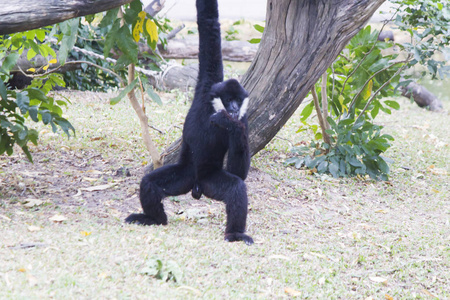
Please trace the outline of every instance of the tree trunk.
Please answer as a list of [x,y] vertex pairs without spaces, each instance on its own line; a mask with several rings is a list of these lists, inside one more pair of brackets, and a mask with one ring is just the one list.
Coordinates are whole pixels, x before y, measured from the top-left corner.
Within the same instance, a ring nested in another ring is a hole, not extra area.
[[443,110],[443,105],[441,101],[432,93],[422,86],[416,83],[411,82],[407,87],[402,87],[401,89],[402,95],[408,98],[413,98],[413,99],[419,107],[426,107],[433,111],[439,112]]
[[[242,81],[244,86],[250,94],[249,119],[249,143],[252,156],[261,150],[276,134],[293,114],[316,82],[354,35],[358,33],[377,9],[385,0],[274,0],[267,0],[267,6],[266,27],[256,56]],[[174,163],[178,158],[179,140],[168,148],[165,154],[165,163]]]
[[46,1],[26,0],[4,0],[0,6],[0,35],[30,30],[57,23],[73,18],[92,14],[112,9],[131,2],[133,0],[50,0]]

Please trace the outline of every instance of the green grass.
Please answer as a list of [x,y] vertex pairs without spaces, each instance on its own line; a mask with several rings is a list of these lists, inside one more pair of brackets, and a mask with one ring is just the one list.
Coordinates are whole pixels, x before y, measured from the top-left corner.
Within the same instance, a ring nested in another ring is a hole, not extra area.
[[[12,157],[0,156],[0,225],[2,237],[0,247],[0,299],[109,299],[114,298],[171,299],[270,299],[289,298],[310,299],[386,299],[387,295],[396,299],[432,299],[430,293],[441,299],[450,299],[450,210],[448,175],[439,175],[439,171],[449,172],[449,113],[430,113],[405,100],[400,100],[402,108],[391,115],[382,115],[379,121],[396,140],[385,155],[394,159],[389,182],[353,179],[335,179],[325,176],[317,176],[283,165],[291,145],[311,139],[306,133],[295,133],[300,123],[297,112],[268,146],[252,158],[252,171],[247,181],[249,198],[248,232],[257,243],[249,247],[242,243],[224,243],[225,209],[223,204],[208,199],[192,200],[190,196],[174,197],[164,201],[169,217],[169,226],[145,227],[124,224],[122,220],[128,213],[139,209],[136,193],[142,170],[149,158],[141,142],[139,122],[126,101],[110,107],[107,94],[66,93],[72,102],[65,114],[77,129],[77,136],[70,139],[40,127],[41,145],[31,148],[36,164],[30,165],[18,151]],[[172,92],[161,95],[165,104],[162,108],[153,103],[146,108],[152,124],[165,133],[151,132],[160,151],[179,136],[189,102],[183,93]],[[174,260],[184,274],[180,282],[164,282],[141,272],[151,258],[159,258],[165,265]],[[109,183],[117,183],[106,195],[103,191],[82,194],[81,198],[74,196],[79,188]],[[114,171],[123,164],[132,170],[133,177],[122,179],[114,175]],[[38,198],[48,203],[28,209],[24,204],[25,198]],[[63,215],[68,219],[56,224],[48,218],[57,214]],[[32,243],[37,247],[21,248],[23,243]],[[23,186],[32,188],[36,195],[27,190],[22,194]],[[45,184],[51,180],[59,180],[59,185]],[[85,177],[98,178],[95,182],[85,181]],[[33,177],[25,172],[43,172]],[[100,170],[100,176],[88,170]]]

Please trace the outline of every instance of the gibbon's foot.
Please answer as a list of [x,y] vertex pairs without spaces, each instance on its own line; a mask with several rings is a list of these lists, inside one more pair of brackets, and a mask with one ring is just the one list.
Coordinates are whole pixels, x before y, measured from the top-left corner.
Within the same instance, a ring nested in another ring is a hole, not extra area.
[[132,214],[126,218],[125,221],[127,223],[141,225],[167,225],[167,220],[162,222],[161,221],[159,222],[153,219],[149,216],[144,214]]
[[226,233],[225,236],[225,241],[230,242],[240,241],[244,241],[246,245],[251,245],[254,243],[253,239],[249,236],[243,233]]
[[199,184],[197,182],[192,189],[191,194],[193,198],[197,199],[197,200],[201,198],[202,194],[202,190]]

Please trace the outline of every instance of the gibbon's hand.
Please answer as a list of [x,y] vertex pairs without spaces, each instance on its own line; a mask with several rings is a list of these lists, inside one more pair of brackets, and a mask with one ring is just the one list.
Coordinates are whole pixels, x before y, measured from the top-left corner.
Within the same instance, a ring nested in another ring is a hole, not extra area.
[[220,110],[219,112],[215,113],[210,116],[210,120],[211,124],[224,129],[228,131],[230,131],[234,129],[244,128],[244,126],[243,122],[237,119],[231,117],[231,115],[225,110]]

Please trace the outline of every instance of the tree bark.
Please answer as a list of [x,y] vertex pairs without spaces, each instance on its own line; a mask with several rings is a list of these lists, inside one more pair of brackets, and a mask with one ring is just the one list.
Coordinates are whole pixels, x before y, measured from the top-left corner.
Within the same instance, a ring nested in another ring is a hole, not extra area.
[[[199,48],[198,37],[194,38],[189,37],[182,39],[173,39],[168,42],[165,49],[164,49],[162,45],[157,45],[162,56],[166,59],[198,59],[198,52]],[[251,62],[255,56],[259,45],[250,44],[246,41],[222,41],[222,55],[224,60],[242,62]],[[139,50],[141,53],[146,52],[151,52],[150,48],[147,44],[139,44]]]
[[[250,105],[248,110],[249,128],[249,142],[252,155],[263,149],[289,119],[301,103],[313,86],[353,36],[359,32],[376,10],[386,0],[267,0],[267,6],[266,27],[259,47],[256,56],[242,81],[244,86],[250,94]],[[177,161],[179,140],[168,148],[165,154],[165,163],[172,163]]]
[[50,0],[46,1],[26,0],[5,0],[0,6],[0,35],[30,30],[57,23],[73,18],[92,14],[112,9],[131,2],[133,0]]
[[408,98],[412,98],[416,103],[420,107],[426,107],[432,111],[438,112],[443,110],[443,105],[441,101],[432,93],[422,86],[416,83],[412,82],[405,87],[403,86],[401,89],[402,95]]

